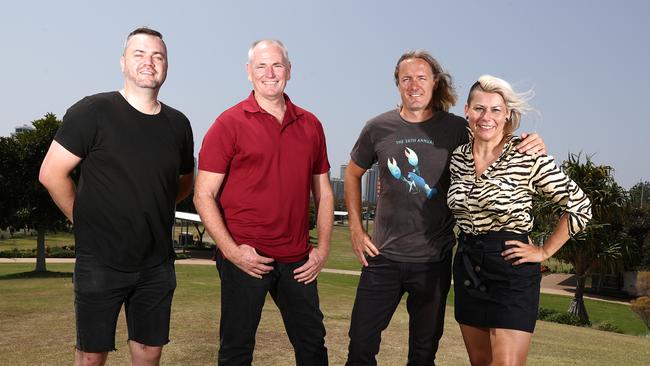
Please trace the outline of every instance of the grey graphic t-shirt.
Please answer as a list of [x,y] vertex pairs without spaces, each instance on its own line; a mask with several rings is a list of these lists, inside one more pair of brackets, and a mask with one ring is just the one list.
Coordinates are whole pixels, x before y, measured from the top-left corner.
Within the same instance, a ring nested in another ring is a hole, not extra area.
[[450,113],[437,111],[430,120],[418,123],[406,122],[396,109],[372,118],[364,127],[351,153],[351,160],[366,170],[378,161],[380,183],[374,229],[372,240],[384,257],[395,261],[417,263],[440,261],[446,257],[455,242],[453,232],[454,220],[447,206],[447,193],[450,182],[449,164],[452,152],[460,145],[468,142],[467,124],[465,120]]

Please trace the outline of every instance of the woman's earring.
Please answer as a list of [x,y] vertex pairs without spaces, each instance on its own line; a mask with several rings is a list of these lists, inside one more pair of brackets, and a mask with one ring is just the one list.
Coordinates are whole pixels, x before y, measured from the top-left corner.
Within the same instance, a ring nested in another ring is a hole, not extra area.
[[464,117],[466,118],[464,119],[469,120],[469,117],[467,116]]

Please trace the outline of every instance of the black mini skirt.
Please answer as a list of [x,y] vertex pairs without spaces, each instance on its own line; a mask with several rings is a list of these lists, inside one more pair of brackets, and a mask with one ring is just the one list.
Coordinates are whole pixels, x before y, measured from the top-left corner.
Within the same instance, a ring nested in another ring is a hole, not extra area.
[[504,241],[511,240],[528,241],[528,235],[501,231],[474,236],[461,233],[459,237],[459,244],[454,260],[453,268],[455,299],[455,318],[461,324],[477,327],[515,329],[533,333],[538,312],[541,276],[540,263],[529,263],[513,266],[511,261],[506,261],[500,253],[507,248]]

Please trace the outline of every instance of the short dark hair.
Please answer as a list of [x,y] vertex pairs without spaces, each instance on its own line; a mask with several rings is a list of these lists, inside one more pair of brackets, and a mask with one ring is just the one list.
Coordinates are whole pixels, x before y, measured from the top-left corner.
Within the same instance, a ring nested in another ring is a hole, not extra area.
[[420,59],[428,63],[432,70],[433,75],[436,80],[435,87],[432,94],[432,98],[429,107],[436,111],[449,111],[449,108],[456,104],[457,95],[454,89],[451,76],[443,70],[439,62],[428,52],[424,50],[413,50],[405,53],[398,59],[394,72],[394,76],[396,85],[399,86],[399,80],[398,76],[399,72],[399,67],[402,62],[409,59]]
[[129,41],[133,36],[141,34],[149,35],[151,36],[158,37],[162,42],[166,49],[165,41],[164,43],[163,38],[163,37],[161,33],[160,32],[150,28],[146,27],[139,27],[132,31],[127,37],[123,47],[123,53],[126,52],[126,49]]
[[155,30],[148,27],[139,27],[131,32],[127,37],[127,42],[131,37],[136,35],[139,34],[144,34],[159,37],[162,41],[163,37],[162,34],[158,31]]

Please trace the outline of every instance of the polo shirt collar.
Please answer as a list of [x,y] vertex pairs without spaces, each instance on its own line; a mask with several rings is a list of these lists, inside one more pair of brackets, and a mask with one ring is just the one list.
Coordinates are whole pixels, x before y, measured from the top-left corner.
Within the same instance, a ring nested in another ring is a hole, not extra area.
[[[303,112],[298,110],[294,104],[291,101],[287,94],[283,92],[283,96],[285,100],[286,108],[284,119],[282,125],[286,124],[295,120],[303,114]],[[262,109],[257,102],[254,96],[255,91],[251,91],[251,92],[247,99],[245,99],[243,103],[243,107],[244,111],[252,113],[268,113]]]

